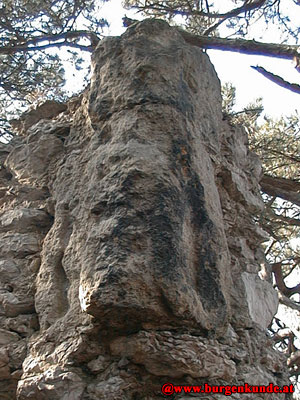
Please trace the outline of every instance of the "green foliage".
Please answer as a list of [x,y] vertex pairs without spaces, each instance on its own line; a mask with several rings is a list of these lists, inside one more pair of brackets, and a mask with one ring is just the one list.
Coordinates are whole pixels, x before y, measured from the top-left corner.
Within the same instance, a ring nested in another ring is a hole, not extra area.
[[[287,182],[288,190],[296,190],[295,185],[300,182],[300,119],[298,113],[290,116],[277,119],[272,119],[266,116],[257,130],[253,130],[251,135],[249,136],[251,148],[258,154],[262,161],[265,173],[273,177],[282,178]],[[274,262],[282,261],[286,273],[297,264],[300,257],[300,248],[296,249],[293,245],[296,239],[300,239],[300,210],[299,206],[290,201],[285,200],[278,196],[265,195],[264,198],[266,206],[264,214],[260,217],[260,223],[272,238],[271,242],[272,246],[268,253],[270,259]],[[281,183],[279,180],[277,189],[279,196],[282,189],[286,191],[286,187],[281,187]]]
[[258,130],[253,130],[250,136],[250,142],[254,151],[258,154],[263,161],[265,171],[272,176],[283,177],[291,179],[300,180],[300,119],[298,113],[290,116],[273,119],[266,116],[265,115],[263,123],[261,123]]
[[[229,37],[245,37],[249,34],[252,39],[253,33],[251,29],[252,25],[263,22],[266,28],[272,29],[272,25],[276,24],[281,35],[282,42],[293,39],[296,44],[300,31],[298,21],[290,11],[294,4],[287,5],[281,0],[231,0],[223,1],[191,0],[124,0],[124,6],[129,9],[134,8],[144,15],[150,17],[163,18],[170,22],[177,23],[182,23],[186,29],[196,34],[201,34],[218,35],[217,29],[220,25],[225,26],[228,30]],[[300,4],[295,1],[295,6]]]
[[[76,68],[80,69],[82,61],[80,54],[85,45],[89,49],[90,42],[86,32],[90,31],[99,35],[107,22],[97,16],[100,1],[70,0],[65,1],[49,0],[2,0],[0,7],[0,113],[1,118],[0,135],[9,134],[9,128],[7,124],[7,120],[17,115],[24,107],[46,99],[62,100],[66,98],[63,88],[65,81],[63,59],[72,59]],[[63,46],[67,46],[72,49],[68,53],[60,54],[57,49]],[[84,31],[86,38],[79,34]]]
[[212,22],[210,18],[205,15],[192,13],[194,9],[199,11],[202,6],[205,10],[207,2],[199,1],[191,2],[184,0],[149,1],[140,0],[125,0],[123,3],[125,8],[129,9],[134,8],[138,9],[144,16],[148,17],[161,18],[167,20],[168,23],[178,25],[184,26],[185,29],[195,34],[203,34],[209,27]]
[[236,89],[231,83],[227,82],[221,87],[222,101],[222,106],[223,112],[224,114],[233,116],[233,110],[235,105],[236,99]]

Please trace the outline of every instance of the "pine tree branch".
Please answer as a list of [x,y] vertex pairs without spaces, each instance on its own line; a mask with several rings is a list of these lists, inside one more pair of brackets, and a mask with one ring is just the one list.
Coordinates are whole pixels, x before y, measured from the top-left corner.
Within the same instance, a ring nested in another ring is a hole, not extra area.
[[183,30],[184,29],[174,28],[178,30],[186,42],[190,44],[201,48],[237,52],[252,55],[260,55],[272,57],[292,60],[296,57],[300,57],[300,46],[296,45],[291,45],[268,43],[258,42],[254,40],[236,39],[231,39],[215,37],[201,36],[195,35]]
[[218,13],[208,12],[200,10],[180,9],[181,7],[177,9],[173,7],[170,7],[159,2],[154,1],[151,3],[147,2],[146,6],[139,5],[131,7],[135,8],[141,11],[146,11],[151,10],[162,13],[167,14],[179,15],[184,16],[201,16],[209,18],[213,18],[220,19],[218,18],[227,19],[238,16],[242,13],[248,12],[259,8],[266,3],[266,0],[259,0],[251,2],[245,1],[243,5],[240,7],[235,8],[225,13]]
[[287,362],[287,366],[291,368],[292,367],[296,365],[299,367],[300,363],[300,350],[298,350],[291,354],[292,355],[288,358]]
[[300,85],[294,83],[290,83],[284,80],[283,78],[268,71],[262,67],[258,66],[252,66],[250,67],[254,69],[257,71],[268,79],[280,86],[285,88],[296,93],[299,93],[300,95]]
[[221,18],[221,19],[209,28],[204,32],[204,35],[208,35],[215,30],[223,23],[227,20],[231,18],[239,15],[240,13],[249,12],[259,8],[263,6],[266,1],[264,0],[254,1],[249,3],[249,1],[245,0],[244,5],[238,8],[232,10],[228,12],[226,16],[222,17]]
[[[100,39],[94,32],[82,30],[77,31],[67,32],[61,34],[45,35],[37,36],[22,42],[17,45],[0,47],[0,54],[8,55],[21,52],[26,52],[42,50],[53,47],[69,47],[78,48],[78,49],[91,52],[99,41]],[[86,46],[70,41],[76,39],[84,38],[85,36],[91,40],[91,46]],[[49,42],[45,44],[38,44],[45,42]]]
[[271,196],[279,197],[296,205],[300,207],[300,182],[291,180],[289,179],[273,177],[265,174],[262,178],[260,182],[261,187],[262,191]]
[[300,311],[300,304],[297,303],[286,296],[279,292],[278,295],[279,301],[280,303],[285,305],[290,308],[297,311]]
[[261,182],[268,184],[273,185],[276,187],[278,187],[288,191],[300,192],[300,181],[286,178],[278,177],[274,177],[267,174],[264,174]]
[[280,262],[272,264],[271,263],[272,269],[272,271],[274,274],[276,284],[281,293],[288,298],[292,296],[293,294],[300,293],[300,283],[295,286],[290,288],[286,286],[285,282],[284,281],[282,272],[282,268],[284,265]]
[[293,218],[282,215],[277,214],[272,210],[269,209],[268,212],[268,216],[273,219],[271,220],[276,220],[276,219],[281,221],[284,222],[289,225],[298,226],[300,227],[300,219]]

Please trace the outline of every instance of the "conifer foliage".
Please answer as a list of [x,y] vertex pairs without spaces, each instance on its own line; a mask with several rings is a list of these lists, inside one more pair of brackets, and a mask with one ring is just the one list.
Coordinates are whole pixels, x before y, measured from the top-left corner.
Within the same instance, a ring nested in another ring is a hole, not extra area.
[[28,105],[42,99],[53,98],[59,99],[64,97],[62,89],[65,80],[62,60],[57,50],[64,47],[68,51],[67,56],[80,64],[81,60],[80,50],[91,52],[101,36],[102,28],[106,25],[106,21],[96,15],[97,7],[97,2],[90,0],[2,0],[0,4],[0,135],[6,135],[11,133],[7,120],[26,104]]

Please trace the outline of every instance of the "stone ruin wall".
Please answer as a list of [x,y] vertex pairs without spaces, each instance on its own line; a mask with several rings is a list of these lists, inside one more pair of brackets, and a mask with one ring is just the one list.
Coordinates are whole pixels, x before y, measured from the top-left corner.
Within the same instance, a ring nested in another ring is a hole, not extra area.
[[[278,301],[265,265],[261,242],[266,238],[253,219],[263,208],[259,192],[260,162],[247,148],[247,136],[242,128],[232,126],[222,118],[220,84],[207,55],[199,49],[185,43],[178,31],[162,21],[146,20],[131,27],[120,37],[108,37],[99,44],[93,55],[93,75],[90,86],[83,95],[65,105],[50,102],[24,116],[18,123],[19,135],[10,144],[0,146],[0,398],[4,400],[149,400],[163,398],[160,387],[167,382],[178,384],[242,385],[246,382],[253,385],[288,384],[284,358],[272,348],[266,329],[276,311]],[[237,394],[230,398],[253,399],[253,395]],[[254,397],[273,400],[274,394],[263,394]],[[223,399],[221,394],[203,396],[208,399]],[[176,399],[193,399],[188,395],[177,395]],[[257,274],[263,269],[266,280],[261,280]],[[276,394],[278,400],[285,396]]]

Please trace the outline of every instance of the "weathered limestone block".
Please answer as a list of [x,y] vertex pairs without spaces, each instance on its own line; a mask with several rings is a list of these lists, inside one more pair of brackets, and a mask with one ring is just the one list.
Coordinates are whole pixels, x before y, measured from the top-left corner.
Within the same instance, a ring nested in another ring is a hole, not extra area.
[[8,344],[14,342],[18,341],[20,338],[17,333],[7,331],[3,329],[0,329],[0,346]]
[[[50,368],[41,375],[39,375],[27,378],[22,388],[22,394],[20,398],[33,399],[44,399],[48,398],[66,400],[81,399],[85,384],[78,375],[71,372],[67,372],[58,367],[59,368]],[[47,397],[43,394],[46,393]]]
[[7,350],[4,348],[0,348],[0,379],[2,380],[9,379],[10,377],[9,361],[9,358]]
[[253,321],[254,321],[262,327],[267,328],[271,322],[273,317],[276,313],[278,306],[279,302],[278,297],[271,284],[268,282],[262,280],[256,275],[243,272],[242,277],[245,287],[247,299],[250,315]]
[[[6,328],[15,332],[19,334],[23,337],[25,337],[29,336],[34,333],[38,329],[39,325],[38,324],[38,320],[34,311],[36,311],[28,308],[29,309],[26,309],[27,314],[22,314],[19,308],[17,317],[6,318],[5,319],[5,326]],[[22,309],[21,311],[24,312]]]
[[110,347],[113,355],[120,355],[132,360],[134,363],[144,365],[149,372],[154,375],[161,376],[166,375],[172,378],[181,378],[187,375],[198,378],[223,379],[230,382],[236,374],[235,363],[229,359],[224,351],[216,341],[207,341],[201,342],[198,337],[194,337],[187,334],[179,335],[175,335],[169,332],[150,333],[141,331],[136,335],[132,335],[128,338],[124,337],[120,337],[112,341]]
[[0,288],[0,304],[2,307],[6,316],[9,317],[14,317],[20,314],[25,314],[33,312],[35,312],[34,303],[33,298],[29,297],[30,298],[24,298],[21,300],[15,295],[7,290],[3,289]]
[[[45,182],[46,176],[49,171],[50,165],[50,161],[57,158],[62,150],[62,141],[54,135],[43,135],[40,130],[39,132],[32,136],[30,141],[25,144],[15,147],[6,160],[5,166],[14,176],[20,183],[24,184],[28,183],[33,186],[42,186]],[[38,135],[37,138],[34,136]]]
[[54,118],[61,113],[66,110],[67,107],[66,104],[57,102],[52,100],[49,100],[37,107],[24,113],[19,120],[11,120],[11,124],[14,128],[18,129],[19,133],[26,134],[29,128],[37,123],[41,120],[50,120]]
[[4,258],[15,256],[17,258],[21,258],[26,256],[26,255],[38,253],[40,250],[40,244],[42,237],[38,234],[33,232],[27,233],[13,233],[10,232],[6,233],[0,233],[0,252]]
[[45,211],[36,209],[28,209],[14,209],[5,211],[0,217],[0,231],[8,231],[12,230],[16,232],[23,233],[32,230],[36,225],[41,229],[50,227],[52,222],[49,216]]
[[[265,330],[277,308],[277,297],[270,284],[257,276],[265,261],[260,246],[266,235],[254,224],[253,213],[259,213],[263,205],[259,194],[260,162],[249,152],[245,130],[228,125],[222,116],[220,86],[217,76],[206,54],[199,49],[185,43],[179,31],[162,21],[147,20],[130,27],[123,36],[103,39],[93,54],[93,74],[90,86],[80,98],[54,115],[57,120],[40,120],[35,112],[29,125],[21,121],[21,137],[0,157],[5,169],[0,202],[0,288],[0,332],[3,336],[0,352],[0,397],[8,392],[11,400],[153,400],[162,398],[161,387],[164,383],[209,385],[288,383],[282,355],[274,350]],[[210,400],[221,400],[222,396],[211,393]],[[249,398],[243,394],[231,396],[235,399]],[[192,398],[177,394],[176,399]],[[269,393],[257,398],[270,399]]]
[[[94,159],[87,162],[88,184],[84,201],[90,212],[88,240],[98,245],[99,256],[94,269],[90,267],[94,254],[93,246],[87,246],[81,258],[89,262],[82,262],[80,294],[82,309],[118,329],[136,329],[140,326],[154,327],[158,324],[178,325],[179,319],[184,327],[200,325],[205,329],[219,329],[225,324],[230,314],[230,304],[226,287],[231,285],[228,273],[229,260],[222,220],[222,212],[214,176],[214,168],[204,141],[212,142],[218,147],[218,138],[221,133],[218,124],[222,119],[219,94],[216,90],[217,81],[207,57],[185,45],[178,32],[171,32],[165,23],[152,25],[150,21],[135,32],[129,32],[121,38],[106,38],[94,53],[94,70],[89,97],[89,114],[95,134],[91,146],[98,144]],[[199,94],[204,91],[216,101],[214,110],[210,102],[200,100]],[[103,132],[111,132],[101,144]],[[196,73],[198,67],[202,74]]]
[[1,259],[0,262],[0,281],[4,283],[9,283],[16,279],[20,274],[20,269],[17,263],[12,259]]

